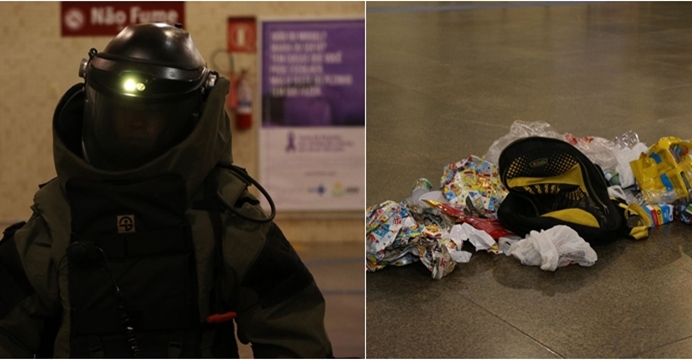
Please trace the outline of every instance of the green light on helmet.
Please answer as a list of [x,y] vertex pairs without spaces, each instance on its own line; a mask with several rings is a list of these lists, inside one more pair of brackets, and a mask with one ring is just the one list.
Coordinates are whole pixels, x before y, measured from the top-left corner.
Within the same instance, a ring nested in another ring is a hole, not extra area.
[[146,87],[144,83],[138,82],[136,80],[132,79],[126,79],[123,84],[123,88],[126,92],[130,92],[131,93],[135,91],[141,91],[145,90]]

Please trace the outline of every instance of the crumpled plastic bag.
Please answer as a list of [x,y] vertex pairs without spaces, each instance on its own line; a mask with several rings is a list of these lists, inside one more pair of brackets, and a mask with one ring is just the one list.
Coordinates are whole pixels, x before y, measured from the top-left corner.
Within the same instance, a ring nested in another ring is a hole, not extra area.
[[499,157],[502,151],[510,144],[516,140],[523,138],[534,136],[538,136],[559,139],[568,142],[576,147],[593,162],[599,165],[604,171],[616,169],[617,164],[617,160],[613,151],[615,146],[613,142],[604,138],[588,136],[580,137],[576,137],[569,133],[560,134],[550,124],[540,121],[529,122],[520,120],[516,120],[511,126],[508,134],[494,141],[483,158],[488,161],[494,164],[498,164]]
[[613,184],[618,184],[623,188],[629,187],[635,184],[635,179],[630,166],[630,162],[639,158],[641,153],[648,152],[648,146],[641,142],[639,140],[637,133],[631,130],[623,134],[614,138],[613,142],[615,146],[613,149],[617,162],[615,170],[619,179]]
[[538,266],[545,271],[554,271],[559,267],[563,267],[575,263],[585,267],[593,266],[597,260],[597,254],[586,241],[581,238],[575,230],[565,225],[558,225],[547,230],[531,231],[527,237],[521,240],[516,240],[505,238],[500,239],[500,247],[507,256],[513,256],[521,261],[523,265]]
[[485,231],[478,229],[467,223],[457,224],[453,226],[450,232],[450,239],[458,243],[460,243],[467,240],[475,247],[476,251],[483,250],[488,250],[489,252],[498,253],[500,252],[497,244],[493,238]]
[[555,130],[552,126],[545,122],[540,121],[530,122],[520,120],[516,120],[510,127],[509,133],[494,141],[486,153],[483,157],[485,160],[497,165],[498,163],[500,155],[507,146],[516,140],[523,138],[534,136],[539,136],[559,139],[563,140],[562,135]]
[[428,179],[424,178],[420,178],[414,184],[411,196],[403,200],[401,203],[403,205],[410,209],[427,207],[420,199],[423,195],[429,192],[433,191],[433,186]]
[[472,155],[456,163],[449,164],[445,167],[441,182],[442,193],[449,203],[454,206],[464,208],[468,208],[472,207],[481,212],[486,216],[495,217],[500,204],[507,195],[507,191],[500,179],[497,166],[476,156]]
[[623,188],[629,187],[635,184],[635,178],[631,169],[630,162],[639,158],[642,153],[646,153],[648,151],[648,147],[644,143],[639,143],[631,148],[616,148],[614,151],[618,164],[615,170],[618,174],[620,186]]

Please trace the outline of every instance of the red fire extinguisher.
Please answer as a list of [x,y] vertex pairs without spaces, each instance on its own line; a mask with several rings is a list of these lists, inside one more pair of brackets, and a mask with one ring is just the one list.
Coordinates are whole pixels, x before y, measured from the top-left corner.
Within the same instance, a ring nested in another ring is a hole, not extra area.
[[236,119],[235,124],[237,129],[244,130],[251,128],[252,124],[252,92],[249,81],[247,77],[247,70],[243,69],[235,83],[237,104],[236,109]]

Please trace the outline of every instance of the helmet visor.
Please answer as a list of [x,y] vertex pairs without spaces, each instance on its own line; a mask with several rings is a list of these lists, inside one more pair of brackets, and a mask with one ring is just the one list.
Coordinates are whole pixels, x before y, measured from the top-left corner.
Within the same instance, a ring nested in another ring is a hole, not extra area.
[[87,85],[86,90],[87,102],[85,108],[83,139],[87,160],[96,167],[106,170],[125,170],[138,167],[156,158],[183,140],[191,132],[199,113],[201,101],[198,91],[185,98],[168,101],[161,99],[154,101],[148,99],[104,94]]

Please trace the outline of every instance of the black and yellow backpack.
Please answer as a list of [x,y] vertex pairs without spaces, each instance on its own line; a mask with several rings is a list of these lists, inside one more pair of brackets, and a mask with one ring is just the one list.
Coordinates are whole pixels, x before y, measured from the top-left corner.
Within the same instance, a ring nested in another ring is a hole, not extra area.
[[620,237],[630,237],[641,239],[648,236],[649,220],[644,214],[644,210],[637,204],[630,205],[609,195],[607,182],[600,167],[590,160],[574,146],[562,140],[540,137],[530,137],[517,140],[506,147],[499,157],[498,166],[502,182],[508,190],[508,194],[500,206],[498,212],[498,220],[508,229],[522,236],[533,230],[545,230],[557,225],[566,225],[572,228],[586,241],[593,245],[609,243]]

